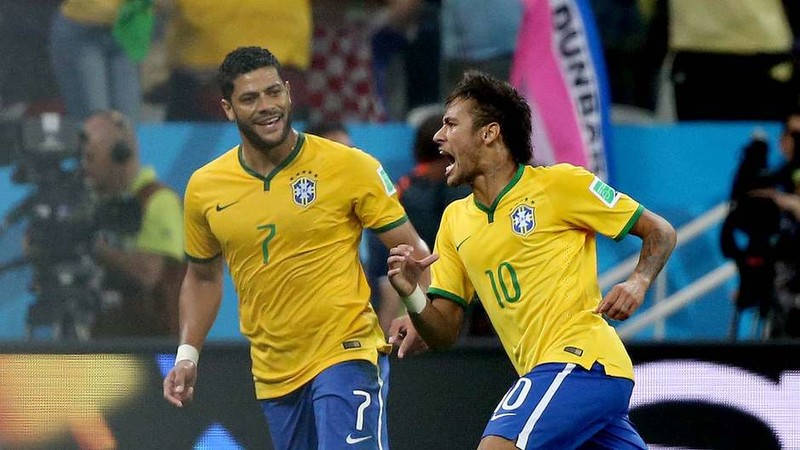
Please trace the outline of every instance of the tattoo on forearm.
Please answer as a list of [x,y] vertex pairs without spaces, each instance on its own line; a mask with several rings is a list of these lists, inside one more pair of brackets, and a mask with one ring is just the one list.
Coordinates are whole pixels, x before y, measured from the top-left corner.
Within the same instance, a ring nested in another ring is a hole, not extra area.
[[647,234],[643,239],[639,262],[634,271],[651,280],[655,279],[664,266],[674,247],[674,241],[668,233],[660,229],[656,229],[652,232]]

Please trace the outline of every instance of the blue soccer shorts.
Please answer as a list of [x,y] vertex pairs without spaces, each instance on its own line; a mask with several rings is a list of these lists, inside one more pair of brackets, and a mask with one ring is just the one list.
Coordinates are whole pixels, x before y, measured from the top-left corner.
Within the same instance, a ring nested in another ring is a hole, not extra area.
[[387,355],[379,355],[377,367],[370,362],[362,360],[343,362],[327,368],[301,388],[285,396],[260,402],[268,423],[275,450],[311,450],[316,449],[345,450],[389,450],[388,441],[386,405],[389,383],[389,363]]
[[493,413],[482,436],[499,436],[515,442],[517,447],[522,450],[543,449],[598,449],[631,450],[648,449],[628,418],[629,403],[634,382],[625,378],[607,376],[602,365],[597,363],[588,371],[580,366],[570,363],[548,363],[537,366],[529,373],[517,380],[502,399]]

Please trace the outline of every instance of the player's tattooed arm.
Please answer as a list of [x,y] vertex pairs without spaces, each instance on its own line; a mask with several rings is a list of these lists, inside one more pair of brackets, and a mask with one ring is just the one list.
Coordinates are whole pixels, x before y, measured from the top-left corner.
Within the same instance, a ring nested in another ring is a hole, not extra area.
[[630,233],[642,238],[642,246],[639,261],[634,271],[628,279],[612,287],[599,304],[596,310],[597,313],[604,314],[613,320],[624,320],[630,317],[638,308],[644,300],[645,293],[664,266],[676,243],[676,234],[673,228],[666,220],[651,212],[645,210],[634,225]]
[[642,238],[642,246],[639,261],[633,273],[651,282],[655,279],[662,269],[676,244],[676,233],[673,227],[664,219],[655,213],[645,210],[634,225],[630,233]]

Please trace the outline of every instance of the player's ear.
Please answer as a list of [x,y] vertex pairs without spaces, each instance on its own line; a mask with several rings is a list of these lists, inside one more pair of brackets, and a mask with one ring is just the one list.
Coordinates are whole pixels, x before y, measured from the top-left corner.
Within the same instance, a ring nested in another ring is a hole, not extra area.
[[227,117],[229,121],[235,121],[235,116],[231,102],[223,98],[220,102],[221,106]]
[[483,141],[490,142],[496,139],[500,134],[500,126],[497,122],[493,122],[487,125],[486,124],[486,129],[483,133]]
[[494,140],[499,136],[500,129],[498,123],[494,122],[484,125],[483,140],[488,143]]

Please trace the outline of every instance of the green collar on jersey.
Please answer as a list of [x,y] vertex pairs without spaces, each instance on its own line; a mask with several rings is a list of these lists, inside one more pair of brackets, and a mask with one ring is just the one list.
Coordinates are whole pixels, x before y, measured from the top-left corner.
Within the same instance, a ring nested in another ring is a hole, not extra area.
[[488,222],[493,224],[495,210],[501,200],[518,182],[521,178],[524,171],[525,165],[519,164],[517,170],[512,178],[509,182],[500,192],[489,207],[486,206],[481,203],[473,196],[474,202],[477,208],[484,212],[488,215]]
[[269,191],[270,186],[270,182],[274,176],[293,161],[299,153],[305,140],[305,134],[301,132],[298,132],[298,137],[294,147],[289,155],[265,177],[260,174],[248,166],[244,159],[241,143],[238,148],[238,159],[241,166],[247,173],[263,181],[264,183],[264,191]]

